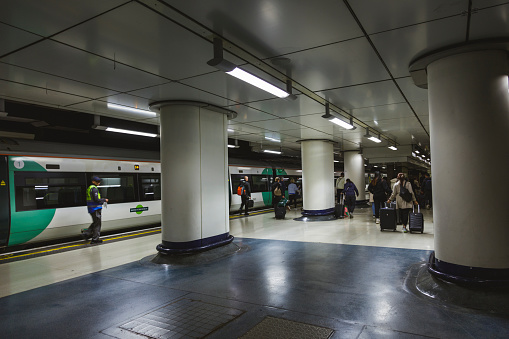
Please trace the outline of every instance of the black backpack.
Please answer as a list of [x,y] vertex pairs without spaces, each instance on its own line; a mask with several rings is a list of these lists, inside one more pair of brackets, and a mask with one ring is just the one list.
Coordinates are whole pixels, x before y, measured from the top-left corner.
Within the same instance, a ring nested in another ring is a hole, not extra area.
[[407,183],[407,181],[405,181],[403,185],[400,186],[400,192],[399,194],[402,199],[407,202],[411,202],[412,200],[412,193],[405,187]]

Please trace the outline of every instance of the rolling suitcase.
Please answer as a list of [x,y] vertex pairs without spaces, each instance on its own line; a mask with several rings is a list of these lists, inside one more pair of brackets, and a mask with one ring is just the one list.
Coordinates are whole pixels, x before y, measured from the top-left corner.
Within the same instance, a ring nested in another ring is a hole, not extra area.
[[334,213],[335,217],[340,219],[344,218],[344,199],[342,194],[341,193],[340,202],[335,205]]
[[284,219],[285,217],[287,208],[286,205],[287,200],[286,199],[282,199],[277,205],[275,208],[275,218],[278,219]]
[[387,203],[385,208],[380,208],[380,230],[382,231],[386,229],[395,231],[396,229],[396,209],[389,207],[387,207]]
[[424,222],[423,215],[420,211],[420,207],[418,204],[418,211],[416,214],[413,206],[412,212],[409,213],[409,232],[418,232],[423,233],[424,227]]

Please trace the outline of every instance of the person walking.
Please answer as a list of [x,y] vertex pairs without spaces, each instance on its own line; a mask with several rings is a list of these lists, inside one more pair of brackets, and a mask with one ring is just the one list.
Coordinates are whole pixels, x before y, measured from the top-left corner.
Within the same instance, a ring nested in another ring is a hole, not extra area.
[[345,182],[344,172],[341,172],[340,176],[336,181],[336,192],[337,202],[340,203],[341,201],[341,194],[343,194],[343,193]]
[[243,187],[241,191],[242,192],[241,197],[241,205],[239,210],[239,214],[243,213],[242,212],[243,206],[245,209],[244,215],[248,216],[249,215],[248,210],[249,206],[248,203],[251,197],[251,189],[250,184],[248,180],[248,175],[244,177]]
[[93,244],[100,243],[104,242],[100,239],[101,224],[103,203],[109,200],[103,197],[102,199],[97,187],[102,180],[98,176],[93,176],[91,180],[92,184],[88,188],[86,192],[88,213],[92,216],[92,223],[88,229],[82,230],[82,235],[84,239],[92,238],[90,243]]
[[380,208],[382,204],[387,200],[387,194],[390,194],[391,191],[387,184],[385,180],[383,180],[379,172],[375,172],[375,177],[371,182],[368,187],[368,191],[372,193],[375,206],[375,222],[376,224],[380,223]]
[[357,197],[359,196],[359,192],[356,186],[350,179],[346,179],[346,182],[344,186],[343,193],[345,195],[346,203],[350,218],[353,218],[353,212],[355,208],[356,199],[356,195]]
[[428,173],[424,173],[425,178],[423,180],[421,187],[421,189],[424,195],[425,205],[427,209],[431,209],[432,207],[432,184],[430,175]]
[[273,207],[276,208],[276,207],[283,197],[284,193],[283,185],[280,182],[280,178],[276,176],[275,181],[272,186],[272,197]]
[[407,227],[409,214],[412,209],[412,204],[418,205],[411,183],[405,178],[404,173],[399,173],[397,177],[398,181],[394,186],[394,189],[390,197],[387,202],[396,201],[396,209],[399,210],[399,214],[400,220],[403,226],[403,232],[407,233],[408,231]]
[[295,185],[295,181],[293,178],[290,181],[290,185],[289,183],[288,187],[289,205],[291,205],[293,200],[294,206],[294,208],[297,208],[297,194],[298,188],[296,184]]

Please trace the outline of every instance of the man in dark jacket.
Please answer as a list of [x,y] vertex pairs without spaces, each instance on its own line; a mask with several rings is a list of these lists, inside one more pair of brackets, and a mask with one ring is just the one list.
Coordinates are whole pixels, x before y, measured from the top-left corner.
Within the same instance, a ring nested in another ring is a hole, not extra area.
[[244,206],[245,206],[245,211],[244,215],[249,215],[248,210],[249,206],[248,205],[248,201],[250,200],[251,196],[251,189],[250,184],[248,181],[248,176],[245,176],[242,190],[241,199],[241,205],[239,210],[239,214],[241,213]]
[[102,198],[101,197],[99,192],[97,186],[100,185],[101,179],[95,175],[91,180],[93,184],[89,186],[86,193],[87,199],[87,208],[92,218],[92,223],[88,229],[82,230],[82,235],[84,239],[92,238],[90,244],[98,243],[102,243],[102,239],[99,239],[100,236],[102,212],[102,206],[104,202],[108,202],[108,199]]
[[344,195],[345,193],[346,204],[349,214],[350,218],[353,218],[353,212],[355,208],[356,199],[356,195],[357,197],[359,196],[359,192],[357,188],[353,182],[352,183],[350,179],[346,179],[346,182],[344,186],[343,193]]
[[432,187],[430,175],[427,173],[424,174],[425,177],[421,185],[421,189],[424,195],[425,204],[427,209],[431,209],[432,205]]

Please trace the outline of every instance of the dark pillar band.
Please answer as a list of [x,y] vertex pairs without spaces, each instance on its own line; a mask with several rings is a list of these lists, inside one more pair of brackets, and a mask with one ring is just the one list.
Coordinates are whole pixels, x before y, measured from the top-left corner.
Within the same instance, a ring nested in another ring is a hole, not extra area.
[[170,242],[164,241],[156,247],[157,251],[163,254],[180,254],[200,252],[221,246],[229,244],[233,241],[234,237],[228,233],[224,233],[219,235],[187,242]]
[[302,213],[303,216],[320,216],[329,215],[334,213],[334,208],[328,208],[330,209],[318,210],[303,210]]

